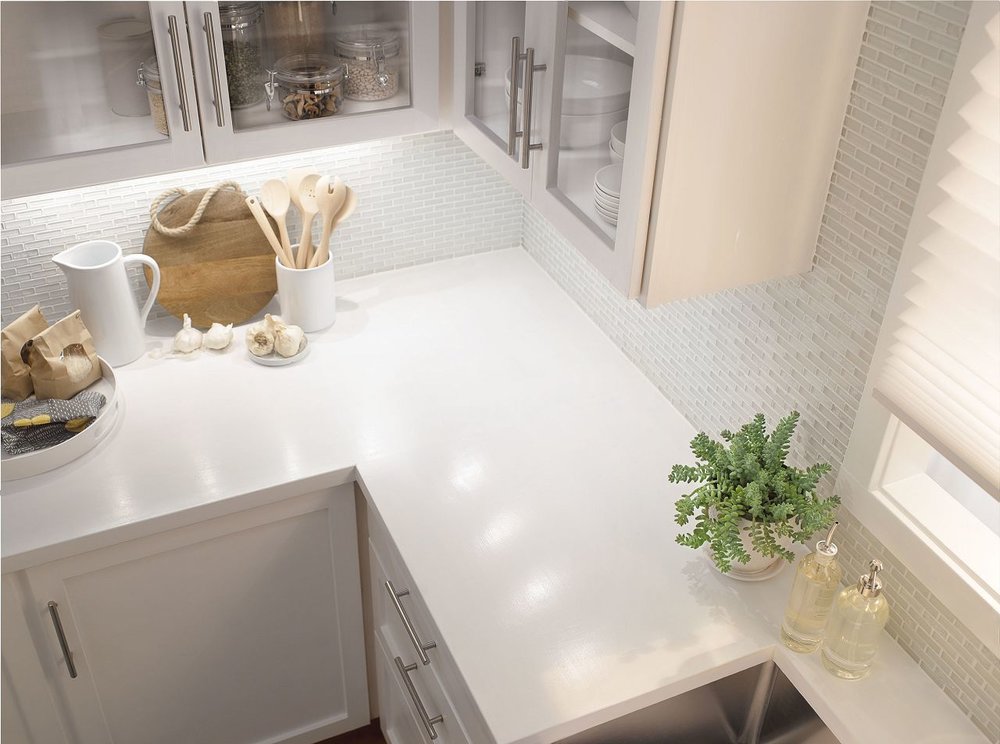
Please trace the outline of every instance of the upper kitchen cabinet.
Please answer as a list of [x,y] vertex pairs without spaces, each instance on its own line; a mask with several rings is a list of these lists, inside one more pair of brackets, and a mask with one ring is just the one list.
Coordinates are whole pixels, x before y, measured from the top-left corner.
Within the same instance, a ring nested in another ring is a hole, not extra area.
[[203,162],[201,136],[194,93],[195,85],[190,64],[183,2],[4,2],[0,11],[0,56],[5,74],[0,94],[0,160],[2,164],[2,194],[4,198],[136,176],[157,171],[197,166]]
[[2,183],[5,198],[227,162],[429,130],[438,128],[438,2],[338,2],[22,2],[2,4]]
[[822,208],[866,17],[867,3],[581,2],[459,3],[455,20],[455,130],[472,148],[501,171],[563,236],[592,262],[623,295],[642,298],[648,306],[810,269]]
[[454,122],[456,131],[473,149],[502,172],[535,206],[623,292],[633,297],[639,292],[673,14],[673,3],[573,2],[475,2],[457,4],[455,20],[455,91]]
[[434,2],[338,2],[188,2],[186,7],[206,159],[211,164],[429,130],[438,127],[438,4]]
[[819,228],[866,19],[868,3],[700,3],[678,3],[656,167],[656,185],[642,291],[647,306],[811,270]]

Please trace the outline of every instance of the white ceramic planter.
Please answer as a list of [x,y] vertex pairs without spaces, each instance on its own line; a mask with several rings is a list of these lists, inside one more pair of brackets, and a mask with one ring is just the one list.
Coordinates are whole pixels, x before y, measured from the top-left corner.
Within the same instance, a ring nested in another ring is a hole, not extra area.
[[[744,564],[737,561],[733,561],[730,571],[725,575],[737,580],[748,581],[760,581],[770,578],[779,574],[787,562],[779,556],[766,556],[757,551],[752,545],[749,530],[751,522],[747,520],[741,520],[740,535],[743,546],[750,555],[750,561]],[[778,543],[786,548],[791,549],[793,542],[788,538],[779,538]],[[707,550],[711,551],[710,546],[705,546]]]

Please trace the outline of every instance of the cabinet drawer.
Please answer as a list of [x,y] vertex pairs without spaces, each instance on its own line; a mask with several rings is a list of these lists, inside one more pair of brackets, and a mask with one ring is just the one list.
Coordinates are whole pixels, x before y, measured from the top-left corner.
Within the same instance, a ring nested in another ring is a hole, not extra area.
[[[390,718],[383,726],[393,733],[391,740],[395,740],[395,729],[406,732],[406,736],[398,737],[401,744],[420,742],[424,744],[470,744],[452,705],[431,668],[413,660],[412,653],[400,652],[394,649],[390,641],[377,630],[375,635],[379,658],[378,685],[380,701],[380,715]],[[418,707],[418,699],[430,721],[440,716],[440,720],[430,727],[436,737],[432,739],[422,720],[423,716]],[[403,717],[399,712],[400,700],[403,701],[407,722],[399,721]]]
[[[399,656],[406,664],[416,663],[417,667],[411,674],[429,710],[452,710],[457,717],[446,721],[444,727],[438,726],[439,739],[448,742],[489,742],[493,739],[431,615],[385,527],[373,509],[369,509],[369,544],[373,621],[376,632],[392,657]],[[407,592],[398,598],[399,610],[386,587],[388,581],[397,593]],[[422,646],[428,663],[421,661],[418,646]],[[413,638],[407,629],[408,623],[413,632]],[[450,738],[443,738],[446,730]]]

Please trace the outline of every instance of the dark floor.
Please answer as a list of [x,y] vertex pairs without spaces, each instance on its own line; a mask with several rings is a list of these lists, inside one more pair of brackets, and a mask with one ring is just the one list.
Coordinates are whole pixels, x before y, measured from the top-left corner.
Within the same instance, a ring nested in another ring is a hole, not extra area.
[[318,742],[318,744],[386,744],[379,727],[379,720],[375,719],[368,726],[331,738]]

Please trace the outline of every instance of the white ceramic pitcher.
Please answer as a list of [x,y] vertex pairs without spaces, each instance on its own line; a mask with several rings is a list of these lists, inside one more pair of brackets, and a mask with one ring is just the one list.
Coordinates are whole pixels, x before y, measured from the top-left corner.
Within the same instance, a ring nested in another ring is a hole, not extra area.
[[[53,260],[67,276],[71,304],[80,310],[82,320],[92,335],[97,352],[112,366],[122,366],[139,358],[145,349],[144,330],[147,317],[158,293],[160,282],[160,270],[155,260],[143,254],[123,255],[120,245],[110,241],[96,240],[76,245],[56,255]],[[153,280],[148,297],[140,312],[130,286],[126,271],[126,264],[139,263],[147,265],[152,272]]]

